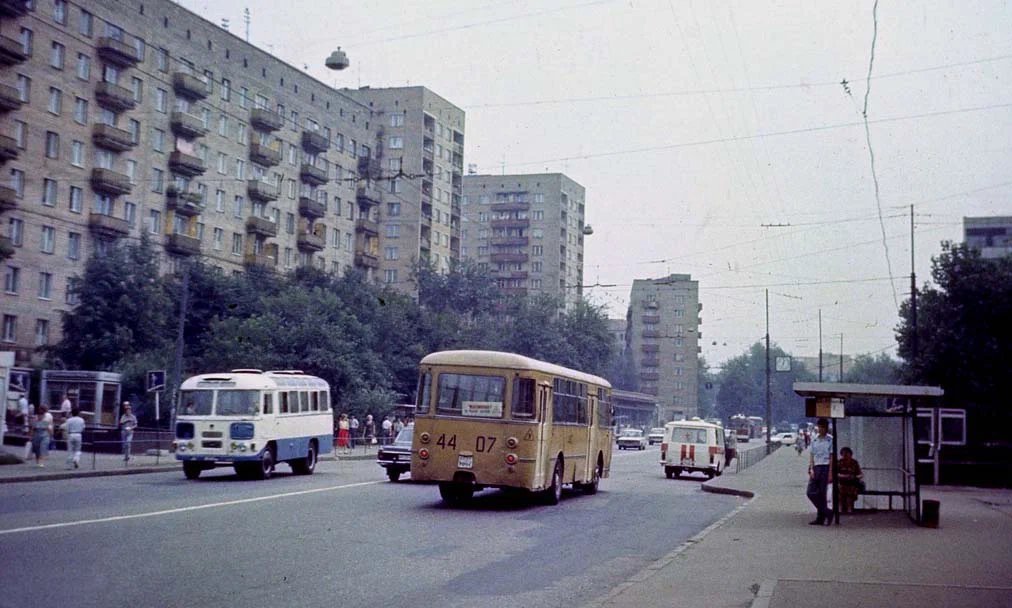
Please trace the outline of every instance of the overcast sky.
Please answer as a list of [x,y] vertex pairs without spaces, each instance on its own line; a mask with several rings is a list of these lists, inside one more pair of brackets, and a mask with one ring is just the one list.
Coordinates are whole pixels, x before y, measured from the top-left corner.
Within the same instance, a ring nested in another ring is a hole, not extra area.
[[[687,272],[701,283],[703,354],[713,366],[741,352],[765,333],[764,290],[770,289],[771,339],[796,355],[818,354],[818,310],[822,309],[824,350],[837,352],[841,333],[845,353],[894,352],[897,305],[909,296],[911,204],[915,214],[915,267],[919,285],[930,278],[930,257],[939,253],[941,240],[962,240],[962,216],[1012,215],[1012,4],[1001,1],[880,1],[870,83],[868,79],[874,28],[873,1],[502,0],[490,1],[181,0],[181,4],[216,23],[228,17],[232,32],[244,37],[243,8],[251,9],[250,42],[328,82],[341,87],[424,85],[466,110],[465,164],[476,164],[480,173],[562,172],[586,187],[587,220],[595,230],[585,244],[585,280],[590,300],[608,306],[609,316],[624,317],[632,280]],[[349,54],[351,69],[336,73],[323,67],[323,59],[338,45]],[[878,198],[869,154],[874,153]]]

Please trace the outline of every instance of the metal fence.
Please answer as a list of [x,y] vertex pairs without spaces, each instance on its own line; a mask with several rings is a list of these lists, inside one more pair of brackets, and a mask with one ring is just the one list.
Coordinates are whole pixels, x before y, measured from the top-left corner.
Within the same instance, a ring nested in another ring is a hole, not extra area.
[[738,449],[735,459],[735,472],[738,473],[757,463],[781,447],[781,443],[771,443],[751,447],[744,450]]

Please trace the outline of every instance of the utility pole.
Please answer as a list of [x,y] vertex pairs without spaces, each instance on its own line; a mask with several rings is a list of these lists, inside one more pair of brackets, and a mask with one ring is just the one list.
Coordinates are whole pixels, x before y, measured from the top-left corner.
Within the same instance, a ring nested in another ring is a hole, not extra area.
[[245,34],[245,40],[248,44],[250,37],[250,26],[251,16],[248,7],[244,9]]
[[839,382],[844,382],[843,371],[843,335],[841,332],[840,337],[840,349],[839,372]]
[[819,368],[818,381],[822,383],[823,377],[823,360],[822,337],[822,329],[821,308],[818,311],[819,335]]
[[169,395],[171,400],[170,405],[170,428],[174,433],[177,397],[182,378],[185,320],[188,307],[188,296],[191,264],[187,261],[183,263],[183,272],[179,313],[177,327],[177,334],[171,391]]
[[769,327],[769,309],[768,288],[765,292],[766,316],[766,333],[765,337],[766,345],[765,370],[766,386],[765,400],[766,410],[766,437],[767,453],[769,453],[771,442],[771,421],[772,417],[771,394],[770,346]]
[[912,348],[913,366],[916,374],[919,350],[918,339],[917,314],[917,293],[916,278],[914,262],[914,210],[913,205],[910,205],[910,226],[911,232],[910,236],[911,242],[911,273],[910,277],[911,281],[911,306]]

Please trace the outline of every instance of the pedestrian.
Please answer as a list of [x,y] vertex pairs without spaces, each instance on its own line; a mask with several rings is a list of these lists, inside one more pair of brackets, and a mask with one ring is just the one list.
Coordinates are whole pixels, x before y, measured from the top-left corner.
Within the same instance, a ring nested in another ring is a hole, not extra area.
[[354,447],[355,438],[358,436],[360,424],[359,421],[355,415],[352,415],[349,424],[350,428],[349,437],[349,449],[353,449]]
[[137,419],[133,413],[129,401],[124,401],[122,405],[123,414],[121,416],[119,421],[123,451],[124,461],[129,461],[131,457],[132,442],[134,431],[138,425]]
[[31,440],[31,448],[36,460],[37,467],[43,467],[49,450],[49,445],[53,432],[53,419],[52,414],[48,412],[47,406],[41,405],[38,409],[32,425],[33,432]]
[[394,436],[398,435],[404,428],[405,424],[400,417],[397,417],[394,422]]
[[33,453],[32,439],[33,433],[33,426],[36,410],[34,404],[28,402],[27,398],[23,396],[19,401],[19,407],[22,430],[27,440],[24,447],[24,454],[23,459],[27,461],[30,459]]
[[817,516],[815,520],[811,521],[809,525],[829,525],[833,516],[827,505],[827,489],[832,480],[833,472],[832,468],[833,452],[832,436],[828,435],[828,419],[820,418],[817,423],[817,436],[812,439],[810,454],[809,479],[806,494],[817,510]]
[[347,414],[341,413],[338,423],[338,434],[337,443],[340,450],[345,453],[350,452],[350,444],[349,440],[350,436],[350,423]]
[[73,407],[68,418],[61,426],[67,438],[67,468],[79,468],[79,464],[81,455],[83,432],[85,427],[85,421],[80,415],[78,407]]
[[60,411],[65,417],[70,417],[72,409],[72,404],[67,394],[64,394],[61,402]]
[[849,447],[843,447],[840,451],[841,458],[837,465],[837,473],[839,481],[841,512],[846,513],[854,513],[854,506],[858,496],[865,488],[863,480],[863,473],[857,460],[853,458],[853,450]]
[[390,416],[385,416],[381,424],[382,432],[383,443],[387,444],[391,443],[391,439],[393,430],[393,424],[391,420]]
[[376,444],[376,430],[375,423],[371,414],[367,414],[363,426],[363,437],[366,445]]

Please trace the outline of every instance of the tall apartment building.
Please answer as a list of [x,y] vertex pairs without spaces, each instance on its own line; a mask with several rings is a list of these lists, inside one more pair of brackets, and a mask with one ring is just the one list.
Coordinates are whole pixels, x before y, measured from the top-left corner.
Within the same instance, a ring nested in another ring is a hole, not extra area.
[[584,237],[591,232],[585,221],[585,188],[562,173],[547,174],[497,175],[465,175],[464,180],[464,202],[461,255],[475,260],[492,271],[500,287],[507,292],[524,295],[545,294],[557,297],[565,308],[572,306],[582,295]]
[[343,89],[343,93],[360,102],[375,113],[379,139],[385,140],[385,147],[377,148],[376,171],[390,178],[383,180],[385,202],[380,211],[382,231],[379,235],[379,246],[382,253],[382,281],[406,293],[414,293],[411,275],[413,264],[419,260],[428,260],[438,271],[445,272],[460,255],[461,206],[465,115],[462,110],[428,89],[420,87]]
[[985,217],[964,217],[964,243],[968,246],[981,252],[982,257],[990,259],[1000,258],[1012,254],[1012,216],[989,216]]
[[[32,348],[59,340],[60,313],[75,305],[71,284],[90,255],[100,255],[112,242],[149,235],[160,255],[162,271],[171,272],[196,257],[229,273],[260,265],[283,272],[305,265],[339,273],[354,266],[382,281],[380,220],[392,216],[383,203],[397,193],[384,159],[393,118],[347,92],[326,85],[168,0],[93,0],[89,2],[0,0],[0,157],[9,185],[0,189],[0,219],[7,228],[0,246],[14,252],[4,263],[5,288],[0,297],[0,348],[16,350],[19,363],[27,362]],[[403,153],[407,173],[424,170],[427,137],[419,135],[417,143]],[[425,132],[424,96],[405,95],[404,122],[416,121]],[[462,118],[448,145],[451,165],[463,139]],[[439,209],[451,212],[452,199]]]
[[638,375],[640,392],[658,396],[661,423],[698,415],[698,381],[700,328],[702,307],[698,295],[698,283],[685,274],[673,274],[663,278],[634,280],[627,314],[628,328],[627,336]]

